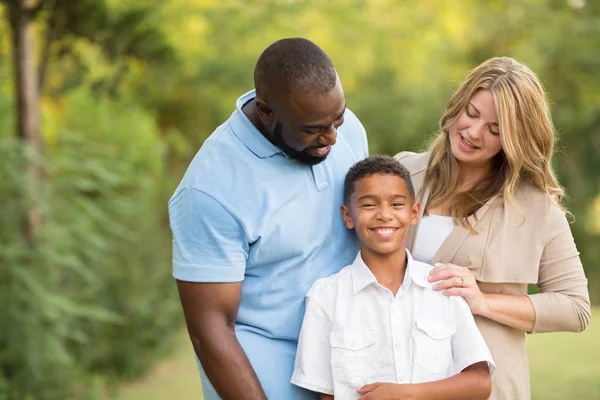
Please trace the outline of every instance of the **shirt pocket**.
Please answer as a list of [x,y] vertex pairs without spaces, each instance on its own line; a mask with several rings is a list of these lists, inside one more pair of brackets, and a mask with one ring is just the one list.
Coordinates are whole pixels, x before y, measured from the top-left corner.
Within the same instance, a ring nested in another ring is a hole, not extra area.
[[429,318],[425,318],[416,320],[416,329],[414,330],[415,356],[415,361],[420,367],[424,368],[434,374],[438,374],[446,370],[452,361],[452,336],[456,333],[456,328],[453,324],[443,321],[434,320]]
[[348,329],[331,332],[330,337],[332,372],[335,379],[343,381],[352,386],[361,386],[366,383],[368,379],[378,371],[380,362],[379,353],[380,346],[379,341],[379,332],[375,329]]

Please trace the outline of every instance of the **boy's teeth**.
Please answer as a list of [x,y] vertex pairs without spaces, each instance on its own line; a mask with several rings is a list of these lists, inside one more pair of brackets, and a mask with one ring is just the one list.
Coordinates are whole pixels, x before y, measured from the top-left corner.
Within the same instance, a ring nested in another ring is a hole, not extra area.
[[381,235],[389,235],[393,234],[394,230],[392,229],[377,229],[376,232]]

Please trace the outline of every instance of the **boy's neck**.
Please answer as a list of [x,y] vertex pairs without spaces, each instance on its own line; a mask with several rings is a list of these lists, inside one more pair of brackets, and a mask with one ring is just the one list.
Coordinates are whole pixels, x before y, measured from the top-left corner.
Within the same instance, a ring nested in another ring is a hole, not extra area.
[[363,260],[375,277],[378,283],[389,289],[395,296],[400,287],[403,283],[407,264],[407,259],[404,245],[403,247],[392,253],[384,254],[376,253],[367,249],[361,249],[361,256]]

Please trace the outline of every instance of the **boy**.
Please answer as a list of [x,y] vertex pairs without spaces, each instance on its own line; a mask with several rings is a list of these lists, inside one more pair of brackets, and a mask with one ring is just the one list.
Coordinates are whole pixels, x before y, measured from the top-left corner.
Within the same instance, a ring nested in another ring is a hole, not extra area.
[[432,290],[427,278],[431,266],[414,260],[406,249],[406,231],[417,222],[419,210],[409,173],[398,161],[386,156],[373,156],[357,163],[347,172],[344,190],[344,204],[341,209],[346,228],[355,230],[359,240],[360,252],[353,263],[332,276],[318,280],[307,293],[306,312],[300,336],[292,383],[321,394],[321,399],[413,399],[487,399],[491,390],[490,375],[494,368],[492,357],[475,323],[467,305],[462,298],[445,296]]

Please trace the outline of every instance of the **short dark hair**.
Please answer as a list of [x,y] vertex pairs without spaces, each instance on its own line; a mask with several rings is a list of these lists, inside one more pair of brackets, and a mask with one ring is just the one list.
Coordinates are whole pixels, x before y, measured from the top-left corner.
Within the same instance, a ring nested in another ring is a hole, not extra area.
[[322,49],[309,40],[301,38],[286,38],[271,44],[260,56],[254,69],[254,81],[257,95],[264,100],[271,94],[275,93],[286,94],[296,90],[305,91],[318,94],[327,93],[335,87],[337,79],[337,74],[332,62]]
[[382,155],[375,155],[362,160],[353,165],[347,173],[345,178],[344,189],[344,204],[349,205],[351,196],[354,191],[354,184],[361,179],[377,174],[388,174],[397,176],[403,179],[408,190],[413,203],[415,199],[415,194],[410,173],[400,162],[390,156]]

